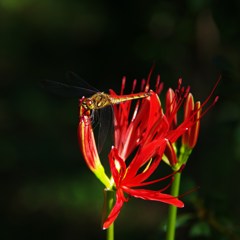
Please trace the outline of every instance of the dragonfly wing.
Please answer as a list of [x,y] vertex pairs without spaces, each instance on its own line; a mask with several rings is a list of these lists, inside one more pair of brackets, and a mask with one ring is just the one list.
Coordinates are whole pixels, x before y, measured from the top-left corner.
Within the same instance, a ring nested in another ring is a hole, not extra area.
[[42,82],[42,86],[48,91],[49,91],[54,94],[65,97],[76,97],[80,98],[80,97],[84,96],[88,97],[96,93],[96,91],[82,87],[76,86],[72,86],[64,83],[48,80],[43,80]]
[[112,142],[113,138],[113,114],[112,107],[110,106],[108,106],[101,109],[100,108],[99,115],[99,122],[98,137],[98,141],[97,145],[99,154],[102,151],[103,147],[106,142],[107,138],[109,138]]
[[66,74],[66,78],[68,81],[70,86],[71,85],[78,86],[82,88],[88,89],[94,92],[94,93],[99,92],[99,90],[95,88],[88,83],[83,79],[75,73],[70,71],[69,70]]

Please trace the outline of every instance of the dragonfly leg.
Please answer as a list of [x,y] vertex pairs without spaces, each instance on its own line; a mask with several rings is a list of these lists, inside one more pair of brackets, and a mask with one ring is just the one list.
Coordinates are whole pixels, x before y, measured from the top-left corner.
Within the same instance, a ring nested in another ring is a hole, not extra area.
[[87,117],[91,120],[89,121],[92,122],[92,117],[93,119],[92,114],[93,116],[92,111],[90,114],[90,110],[85,108],[84,109],[80,115],[80,119],[78,120],[82,123],[83,121],[86,125],[87,122],[85,118],[83,117]]

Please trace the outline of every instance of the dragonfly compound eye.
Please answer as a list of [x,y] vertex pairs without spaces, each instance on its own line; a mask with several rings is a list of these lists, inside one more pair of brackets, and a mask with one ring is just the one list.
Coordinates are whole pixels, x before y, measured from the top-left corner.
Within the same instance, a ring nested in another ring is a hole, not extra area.
[[87,108],[92,109],[93,109],[93,103],[91,99],[87,99],[86,104]]
[[93,108],[93,103],[91,99],[89,99],[85,98],[82,102],[82,106],[87,110],[92,110]]

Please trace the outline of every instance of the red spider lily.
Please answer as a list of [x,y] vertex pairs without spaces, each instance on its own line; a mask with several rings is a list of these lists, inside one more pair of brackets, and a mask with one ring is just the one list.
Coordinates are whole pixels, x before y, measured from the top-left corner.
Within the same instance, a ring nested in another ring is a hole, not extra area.
[[[80,120],[78,129],[80,146],[87,164],[94,173],[104,184],[109,189],[116,189],[116,202],[112,210],[104,223],[103,228],[105,229],[109,227],[117,217],[123,204],[128,199],[125,194],[138,198],[149,200],[160,201],[165,203],[172,204],[178,207],[183,207],[183,203],[177,198],[163,192],[169,185],[162,189],[158,190],[149,190],[142,187],[164,180],[172,176],[172,174],[166,177],[150,181],[149,178],[159,165],[161,161],[168,139],[169,126],[166,118],[163,112],[160,101],[157,94],[151,91],[151,95],[147,98],[137,101],[132,116],[130,115],[131,101],[129,101],[113,106],[114,112],[115,143],[109,155],[110,168],[112,175],[112,181],[107,177],[98,155],[90,119],[90,113],[83,109],[80,103]],[[132,152],[138,150],[128,167],[125,162]],[[162,85],[158,79],[156,89],[160,93]],[[141,86],[147,91],[149,87],[147,82]],[[137,82],[134,81],[133,88],[133,92]],[[114,91],[110,91],[110,94],[115,95]],[[123,80],[123,88],[125,83]]]
[[[193,147],[196,143],[198,134],[202,107],[198,101],[194,107],[192,96],[189,92],[190,88],[185,88],[181,86],[182,82],[180,79],[178,88],[174,91],[170,89],[167,94],[166,109],[166,114],[163,113],[160,101],[156,93],[152,93],[148,99],[144,99],[136,104],[135,110],[131,119],[129,118],[131,102],[126,102],[122,104],[114,106],[114,113],[115,119],[114,123],[115,131],[115,146],[109,154],[109,158],[110,166],[116,189],[116,203],[104,224],[104,228],[109,227],[119,214],[122,206],[128,199],[125,194],[138,198],[149,200],[159,201],[174,205],[178,207],[183,207],[183,203],[176,198],[170,195],[162,193],[165,189],[155,191],[144,189],[141,187],[151,185],[164,179],[157,179],[152,181],[148,181],[149,178],[159,165],[164,153],[167,154],[167,150],[173,156],[170,158],[172,166],[178,163],[174,147],[174,143],[182,136],[187,141],[188,145]],[[182,123],[177,126],[177,113],[185,100],[185,115]],[[138,149],[134,157],[127,167],[126,161],[130,154],[137,149]],[[181,170],[181,165],[175,170]],[[210,97],[202,104],[205,105]],[[145,88],[148,89],[148,81]],[[110,94],[115,94],[112,90]],[[123,93],[123,86],[121,93]]]
[[[134,112],[131,114],[132,101],[127,101],[113,106],[114,112],[114,145],[109,154],[109,163],[112,176],[110,180],[105,173],[98,155],[90,119],[90,113],[80,107],[79,138],[80,145],[86,162],[89,167],[108,189],[112,189],[116,190],[116,197],[115,204],[108,216],[103,225],[104,229],[108,228],[116,219],[124,203],[128,201],[128,196],[132,196],[136,198],[141,198],[145,200],[159,201],[179,207],[183,207],[183,203],[176,197],[170,195],[163,192],[170,186],[171,182],[165,187],[159,190],[150,190],[144,187],[149,186],[175,175],[175,173],[169,175],[165,177],[152,180],[148,180],[157,169],[164,155],[167,156],[171,166],[176,165],[178,160],[174,148],[174,143],[183,135],[188,139],[186,134],[189,129],[196,129],[189,132],[198,133],[198,122],[203,114],[199,115],[200,110],[205,103],[210,99],[208,98],[202,106],[197,105],[195,109],[188,111],[186,110],[185,117],[182,123],[177,126],[177,115],[178,111],[186,99],[191,102],[189,95],[189,88],[183,88],[180,80],[177,90],[169,90],[167,94],[166,108],[167,106],[166,114],[164,114],[158,94],[163,87],[158,76],[156,87],[156,93],[150,90],[151,96],[135,102]],[[149,91],[149,79],[142,83],[142,90]],[[125,83],[125,77],[123,80],[121,94],[122,96]],[[114,96],[117,94],[110,89],[110,94]],[[134,81],[132,93],[135,89],[136,81]],[[192,143],[196,142],[195,137],[192,141],[185,140]],[[131,160],[128,158],[135,153]],[[180,165],[176,170],[182,169]]]
[[[177,138],[185,132],[185,129],[177,129],[175,135],[171,132],[169,135],[170,127],[166,117],[163,113],[160,101],[157,94],[151,91],[151,96],[147,98],[137,102],[131,119],[130,114],[131,102],[126,102],[118,105],[114,105],[114,115],[115,119],[114,123],[115,131],[115,147],[113,147],[109,155],[110,168],[114,182],[114,187],[116,190],[116,202],[108,217],[104,223],[103,228],[105,229],[109,227],[117,217],[123,205],[129,199],[124,195],[132,196],[136,198],[141,198],[145,200],[159,201],[179,207],[183,207],[183,203],[176,197],[163,193],[164,190],[170,186],[170,184],[164,188],[159,190],[150,190],[142,188],[166,179],[174,174],[154,180],[148,180],[151,175],[156,171],[160,163],[168,142]],[[126,165],[126,161],[130,154],[137,149],[138,150],[128,166]],[[149,87],[147,82],[145,90]],[[110,94],[115,94],[112,90]]]
[[[166,158],[164,158],[165,162],[172,166],[175,171],[181,168],[183,164],[185,164],[192,150],[195,146],[197,142],[199,133],[200,125],[200,121],[203,116],[217,101],[218,97],[215,98],[208,108],[204,111],[202,111],[204,106],[207,104],[211,97],[221,78],[219,78],[212,91],[202,105],[199,100],[194,104],[194,99],[189,87],[186,88],[182,87],[182,79],[179,79],[179,83],[178,87],[175,91],[170,88],[166,95],[166,114],[167,120],[172,129],[175,131],[179,128],[185,128],[185,131],[182,135],[182,145],[180,149],[180,153],[178,157],[177,155],[178,149],[177,151],[175,144],[176,139],[168,142],[165,153]],[[178,127],[177,122],[177,116],[179,109],[183,106],[184,108],[184,116],[183,121]]]
[[195,106],[194,105],[194,101],[193,96],[190,92],[190,88],[188,87],[186,88],[182,87],[182,79],[179,79],[179,83],[178,87],[174,92],[174,90],[170,88],[167,92],[166,97],[166,114],[168,121],[171,126],[171,129],[175,129],[177,126],[177,115],[179,111],[184,102],[184,121],[182,121],[186,123],[189,121],[193,123],[190,126],[183,135],[182,138],[183,143],[187,145],[192,148],[194,147],[197,141],[199,130],[200,124],[201,110],[202,108],[200,102],[197,102]]

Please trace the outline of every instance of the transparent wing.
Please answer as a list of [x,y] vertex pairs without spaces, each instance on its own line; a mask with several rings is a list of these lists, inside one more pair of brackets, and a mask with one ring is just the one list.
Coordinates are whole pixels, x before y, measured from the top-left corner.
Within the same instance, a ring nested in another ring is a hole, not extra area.
[[97,92],[94,90],[83,87],[76,86],[72,85],[65,84],[65,83],[48,80],[44,80],[40,83],[42,83],[43,88],[52,93],[60,96],[67,97],[76,97],[80,98],[80,97],[84,96],[88,97]]
[[[98,138],[97,146],[99,154],[103,149],[104,144],[105,145],[107,139],[110,139],[108,140],[113,141],[113,111],[112,106],[108,106],[108,107],[103,108],[98,111],[99,113],[99,122],[98,135],[97,140]],[[114,142],[111,142],[111,146],[113,143]]]
[[88,89],[94,92],[98,92],[100,91],[92,86],[82,78],[75,73],[71,71],[68,71],[66,74],[67,83],[70,85],[76,86],[86,89]]

